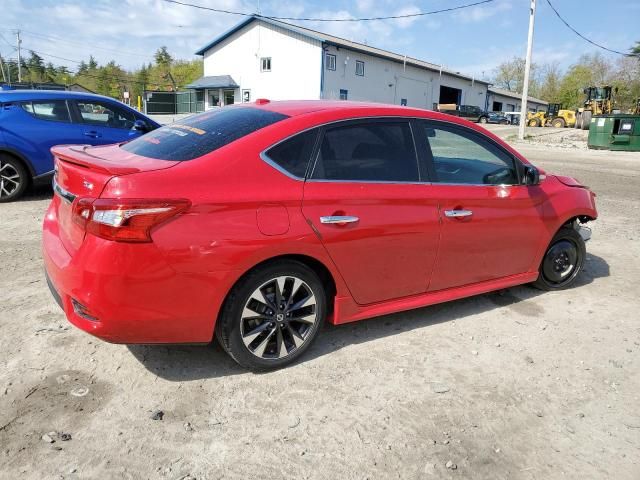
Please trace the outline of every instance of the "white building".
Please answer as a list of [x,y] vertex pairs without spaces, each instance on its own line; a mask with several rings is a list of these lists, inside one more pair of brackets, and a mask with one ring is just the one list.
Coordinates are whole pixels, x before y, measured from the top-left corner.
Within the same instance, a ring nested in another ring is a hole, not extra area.
[[[521,109],[521,104],[522,94],[515,92],[490,86],[488,89],[488,103],[487,101],[488,110],[498,112],[519,112]],[[528,96],[527,108],[529,112],[546,111],[548,104],[546,101]]]
[[204,57],[204,76],[186,88],[196,89],[198,102],[203,102],[205,109],[213,106],[252,101],[258,98],[280,99],[341,99],[370,101],[432,109],[439,103],[472,105],[488,109],[488,83],[427,62],[376,48],[305,28],[260,17],[249,17],[196,52]]

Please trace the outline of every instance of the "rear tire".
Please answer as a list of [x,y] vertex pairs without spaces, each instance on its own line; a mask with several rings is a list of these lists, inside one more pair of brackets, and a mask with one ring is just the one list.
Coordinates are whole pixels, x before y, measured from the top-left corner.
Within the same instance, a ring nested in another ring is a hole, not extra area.
[[592,112],[590,111],[584,111],[582,117],[582,123],[581,128],[584,130],[589,130],[592,116]]
[[481,117],[480,116],[479,123],[483,124],[487,124],[488,122],[488,121],[487,117],[483,117],[485,116]]
[[552,126],[555,128],[564,128],[566,125],[566,123],[564,119],[562,118],[557,118],[552,121]]
[[10,155],[0,153],[0,203],[9,202],[15,200],[23,195],[29,184],[29,175],[27,170],[23,164],[17,159]]
[[277,369],[292,363],[310,347],[323,323],[327,312],[325,287],[315,272],[303,263],[289,260],[266,264],[257,268],[246,275],[235,285],[226,299],[216,327],[216,337],[223,348],[239,365],[254,371],[264,371]]
[[578,112],[576,115],[576,121],[574,125],[574,128],[577,129],[582,129],[582,113]]
[[582,269],[586,255],[586,248],[584,240],[581,236],[574,228],[568,227],[562,227],[552,239],[539,268],[539,277],[532,285],[537,288],[547,291],[565,289],[571,286]]

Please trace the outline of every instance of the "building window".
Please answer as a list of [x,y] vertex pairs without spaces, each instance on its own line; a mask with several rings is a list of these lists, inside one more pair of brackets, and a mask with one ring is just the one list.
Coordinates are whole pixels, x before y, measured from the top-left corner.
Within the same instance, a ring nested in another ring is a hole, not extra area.
[[327,70],[335,71],[336,69],[336,55],[327,53],[325,57],[326,66]]
[[348,90],[344,89],[340,89],[340,100],[348,100]]
[[246,103],[251,101],[251,94],[249,89],[246,89],[242,91],[242,101]]
[[261,60],[261,71],[264,72],[270,72],[271,70],[271,57],[262,57]]
[[364,62],[362,61],[356,61],[355,64],[355,74],[358,76],[364,76]]
[[407,99],[403,98],[402,98],[400,102],[400,105],[403,106],[407,106]]

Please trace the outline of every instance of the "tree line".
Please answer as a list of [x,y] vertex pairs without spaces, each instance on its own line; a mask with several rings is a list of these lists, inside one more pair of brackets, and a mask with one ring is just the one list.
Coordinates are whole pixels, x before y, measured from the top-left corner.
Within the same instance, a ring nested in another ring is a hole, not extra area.
[[[126,90],[134,103],[137,96],[142,94],[144,90],[177,91],[202,76],[203,64],[201,59],[187,60],[176,60],[164,46],[157,50],[153,57],[153,62],[146,63],[131,71],[125,69],[114,60],[100,65],[92,55],[87,61],[80,61],[76,69],[72,70],[63,65],[55,65],[50,61],[46,62],[36,51],[29,51],[27,56],[21,61],[22,83],[47,83],[51,82],[66,85],[78,84],[93,92],[122,100]],[[18,60],[1,59],[4,69],[4,77],[14,83],[18,82]]]
[[[561,103],[563,108],[576,109],[582,106],[585,98],[583,91],[585,87],[609,85],[618,89],[614,96],[616,107],[624,111],[631,108],[640,97],[640,56],[627,56],[612,60],[598,53],[581,55],[578,60],[563,71],[557,63],[533,63],[531,67],[529,90],[529,95],[554,103]],[[504,62],[497,67],[491,80],[495,86],[516,92],[523,92],[525,58],[514,57],[513,59]],[[640,54],[640,42],[630,50],[636,55]]]

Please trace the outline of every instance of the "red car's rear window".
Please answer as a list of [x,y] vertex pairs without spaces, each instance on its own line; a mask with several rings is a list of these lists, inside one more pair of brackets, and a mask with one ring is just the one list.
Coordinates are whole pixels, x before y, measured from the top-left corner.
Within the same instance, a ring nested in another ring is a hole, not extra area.
[[172,124],[162,127],[123,145],[123,149],[134,154],[157,159],[176,161],[185,161],[200,157],[253,132],[289,117],[280,113],[249,107],[232,107],[213,110],[191,116]]

